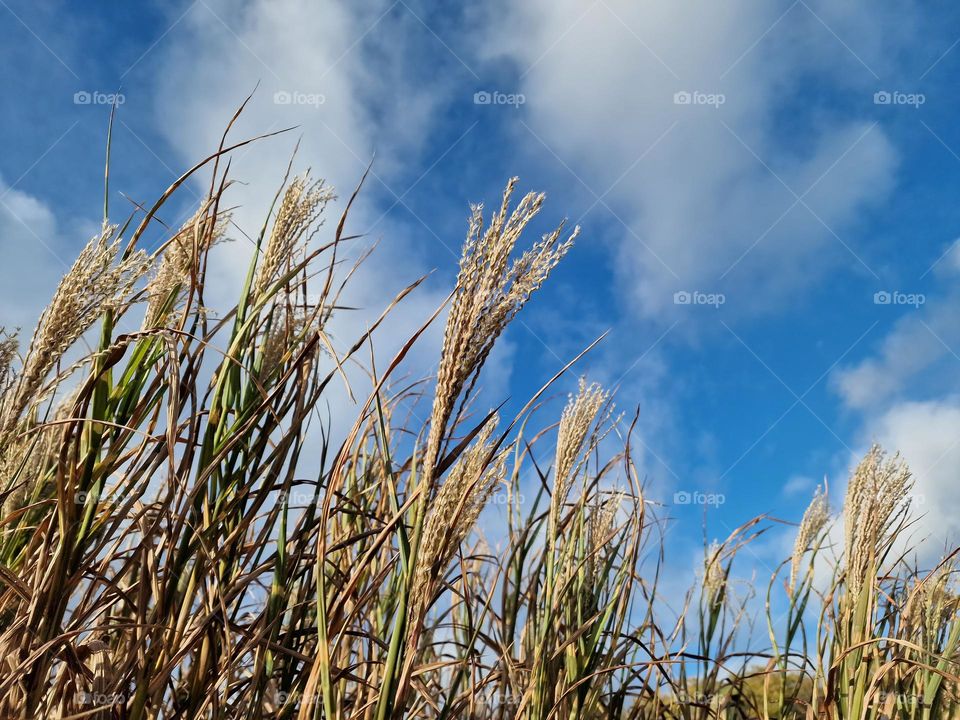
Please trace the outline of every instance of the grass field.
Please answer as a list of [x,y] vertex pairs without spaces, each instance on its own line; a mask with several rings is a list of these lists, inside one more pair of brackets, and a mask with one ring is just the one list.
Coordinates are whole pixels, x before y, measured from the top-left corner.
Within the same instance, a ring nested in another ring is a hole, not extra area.
[[[3,333],[0,361],[0,718],[530,718],[959,719],[960,625],[953,553],[932,569],[915,568],[902,541],[910,523],[911,473],[899,458],[874,447],[855,470],[836,513],[820,493],[810,500],[792,554],[760,588],[769,617],[749,618],[744,600],[730,590],[734,558],[763,531],[763,519],[748,520],[724,541],[704,548],[704,568],[677,618],[661,614],[659,580],[667,570],[658,514],[632,461],[632,413],[615,410],[610,392],[585,379],[562,410],[546,401],[555,378],[548,378],[516,417],[501,417],[470,401],[496,340],[567,252],[578,231],[563,226],[535,241],[523,233],[545,199],[535,193],[518,198],[511,180],[498,207],[471,213],[456,284],[445,306],[422,325],[445,324],[434,383],[410,383],[395,376],[419,332],[382,368],[369,362],[378,327],[358,331],[347,353],[336,353],[326,331],[350,272],[340,253],[350,234],[348,213],[319,225],[333,190],[305,175],[290,175],[275,198],[264,198],[264,225],[242,291],[233,307],[208,307],[204,301],[208,252],[230,232],[224,156],[226,146],[193,170],[211,175],[210,192],[193,217],[150,255],[141,248],[161,209],[190,172],[155,204],[119,227],[106,222],[66,274],[31,336]],[[343,438],[326,431],[322,403],[349,363],[366,366],[366,386],[350,381],[356,405]],[[507,526],[496,550],[474,532],[480,512],[493,500],[506,508]],[[742,648],[740,631],[747,619],[759,621],[762,643]],[[414,401],[430,411],[422,426],[403,410]]]

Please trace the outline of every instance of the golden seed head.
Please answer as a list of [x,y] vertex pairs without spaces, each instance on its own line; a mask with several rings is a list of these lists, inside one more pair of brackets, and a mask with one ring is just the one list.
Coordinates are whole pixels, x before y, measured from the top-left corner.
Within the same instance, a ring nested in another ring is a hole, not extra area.
[[878,558],[885,546],[892,540],[891,533],[909,506],[909,494],[912,487],[912,474],[898,454],[888,460],[879,445],[873,445],[853,473],[848,486],[844,506],[846,577],[847,589],[851,596],[856,596],[865,585],[873,583],[876,575]]
[[704,563],[703,578],[704,591],[707,596],[714,599],[720,592],[726,584],[726,574],[723,565],[723,547],[714,540],[709,547],[706,554]]
[[927,576],[914,578],[912,586],[903,609],[903,626],[907,639],[919,643],[923,648],[936,652],[939,644],[938,639],[941,635],[945,624],[955,621],[960,603],[952,583],[953,575],[957,568],[949,562],[939,567]]
[[284,194],[270,234],[262,253],[253,285],[253,297],[260,297],[279,279],[283,269],[294,257],[297,251],[306,245],[312,235],[311,229],[318,226],[317,221],[328,203],[335,197],[332,189],[326,185],[324,180],[310,181],[308,172],[291,180]]
[[264,377],[268,377],[281,367],[288,352],[292,348],[295,338],[305,329],[307,322],[306,314],[300,310],[277,306],[273,311],[269,330],[265,331],[262,340],[261,352],[262,356],[260,374]]
[[596,384],[587,385],[582,377],[576,395],[571,394],[567,404],[562,413],[558,431],[555,464],[555,486],[551,504],[556,506],[557,512],[566,500],[574,476],[578,469],[578,462],[587,437],[601,409],[609,398],[609,394]]
[[0,518],[32,501],[41,487],[46,484],[48,474],[55,464],[64,427],[56,422],[71,418],[81,386],[77,386],[57,403],[52,416],[55,422],[45,425],[37,423],[35,410],[21,425],[18,432],[0,451],[0,493],[9,492],[0,509]]
[[791,568],[789,589],[792,594],[799,575],[800,567],[804,555],[817,540],[830,518],[830,510],[828,498],[819,485],[811,502],[804,514],[799,527],[791,559]]
[[104,224],[101,233],[90,241],[80,253],[74,264],[60,282],[52,300],[42,314],[25,359],[23,368],[11,398],[4,405],[4,416],[0,422],[0,437],[9,431],[22,411],[27,407],[44,379],[68,349],[105,311],[118,309],[127,301],[134,285],[148,270],[151,261],[143,251],[136,251],[125,257],[121,257],[121,238],[115,237],[116,227]]
[[490,225],[485,231],[481,205],[473,206],[466,240],[463,249],[457,281],[445,329],[426,451],[425,471],[429,485],[444,434],[458,397],[466,386],[472,387],[497,338],[572,245],[579,228],[565,241],[560,242],[563,223],[510,264],[510,257],[524,228],[541,209],[545,195],[530,193],[523,198],[515,209],[508,215],[510,200],[517,178],[512,178],[505,189],[499,211],[493,215]]
[[492,434],[500,418],[495,414],[487,422],[479,433],[473,445],[464,452],[448,474],[432,502],[424,523],[423,536],[414,576],[415,595],[411,603],[414,618],[426,609],[435,574],[441,572],[474,525],[496,487],[505,477],[506,452],[491,458],[494,447]]
[[16,332],[12,333],[8,333],[4,328],[0,327],[0,362],[0,409],[2,409],[5,396],[13,382],[15,373],[14,366],[19,345]]
[[616,517],[624,498],[624,494],[621,490],[605,500],[597,503],[591,512],[588,523],[588,544],[589,550],[588,571],[595,586],[603,581],[602,564],[603,550],[609,542],[616,525]]
[[193,216],[181,228],[165,247],[155,271],[146,288],[148,303],[142,328],[147,329],[163,326],[176,306],[178,297],[190,278],[199,271],[198,265],[203,254],[224,237],[230,218],[226,213],[214,218],[210,213],[212,203],[209,199],[201,205]]

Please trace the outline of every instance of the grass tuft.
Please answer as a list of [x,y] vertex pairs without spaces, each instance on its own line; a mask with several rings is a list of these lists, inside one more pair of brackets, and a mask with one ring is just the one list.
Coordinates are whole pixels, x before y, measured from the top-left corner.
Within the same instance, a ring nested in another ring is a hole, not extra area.
[[[220,149],[173,184],[137,224],[104,225],[62,280],[22,354],[17,333],[0,333],[0,718],[298,718],[306,720],[637,718],[678,720],[959,719],[960,616],[954,551],[926,571],[910,564],[910,470],[875,446],[852,473],[843,508],[842,542],[825,493],[818,490],[799,525],[793,551],[771,576],[761,614],[753,585],[734,574],[737,557],[773,525],[757,517],[704,549],[703,570],[678,607],[661,587],[669,541],[632,459],[633,428],[614,415],[611,393],[584,379],[561,411],[543,399],[555,376],[514,419],[476,412],[473,389],[498,338],[567,253],[578,232],[559,227],[522,249],[525,230],[544,205],[543,194],[529,193],[513,206],[514,178],[488,221],[479,205],[471,209],[457,280],[448,299],[382,370],[362,359],[395,306],[420,283],[404,288],[371,327],[334,343],[327,329],[351,274],[341,251],[355,191],[338,223],[323,223],[333,191],[307,174],[288,178],[271,201],[240,293],[229,307],[206,306],[208,253],[231,232],[225,156],[248,141]],[[398,373],[410,348],[445,308],[447,315],[435,384],[405,383]],[[157,213],[192,174],[210,168],[210,193],[176,231],[158,228]],[[331,388],[358,365],[368,374],[349,373],[353,408],[341,438],[326,414]],[[139,248],[147,231],[166,233],[152,255]],[[504,519],[503,531],[482,532],[484,513]],[[766,641],[750,631],[765,619]]]

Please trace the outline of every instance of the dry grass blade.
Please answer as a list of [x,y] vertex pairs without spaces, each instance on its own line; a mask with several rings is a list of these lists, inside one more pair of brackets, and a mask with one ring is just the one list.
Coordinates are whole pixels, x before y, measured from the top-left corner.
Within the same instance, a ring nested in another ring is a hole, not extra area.
[[[623,429],[608,391],[582,380],[561,411],[545,393],[584,353],[571,360],[510,418],[494,412],[470,422],[474,387],[496,341],[571,247],[562,225],[521,251],[521,236],[542,207],[544,195],[531,193],[513,205],[514,179],[486,225],[481,207],[474,207],[445,326],[435,388],[410,366],[412,348],[443,309],[426,319],[382,370],[373,346],[394,308],[424,280],[408,284],[370,326],[343,344],[326,332],[353,273],[338,255],[356,192],[332,231],[321,223],[332,189],[291,171],[271,199],[243,287],[225,307],[204,307],[209,249],[225,237],[229,215],[221,201],[231,184],[219,159],[252,141],[227,144],[225,134],[219,150],[179,178],[149,209],[125,245],[123,231],[105,224],[61,281],[21,359],[16,336],[0,329],[0,705],[1,718],[360,720],[551,720],[558,718],[648,720],[959,719],[960,609],[954,551],[927,573],[908,560],[910,470],[873,447],[851,476],[844,508],[843,562],[825,592],[818,574],[831,540],[827,496],[818,491],[801,519],[792,553],[772,575],[765,604],[770,643],[755,645],[753,584],[732,574],[739,554],[774,524],[755,517],[704,550],[703,565],[679,607],[660,581],[674,557],[631,450],[637,421]],[[169,198],[202,166],[212,169],[209,195],[179,229],[167,230],[151,258],[136,248]],[[331,402],[331,386],[341,378],[362,403]]]

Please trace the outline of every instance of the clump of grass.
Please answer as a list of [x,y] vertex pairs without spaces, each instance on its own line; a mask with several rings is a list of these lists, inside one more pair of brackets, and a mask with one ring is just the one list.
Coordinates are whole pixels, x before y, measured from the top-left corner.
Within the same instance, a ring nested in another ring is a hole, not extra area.
[[[793,552],[772,576],[765,601],[769,646],[758,646],[752,634],[751,585],[733,574],[739,553],[770,527],[757,517],[706,549],[702,571],[678,611],[670,615],[660,583],[669,548],[632,456],[633,427],[614,414],[611,393],[584,379],[559,414],[544,398],[562,368],[513,419],[476,411],[474,389],[494,344],[572,246],[561,225],[524,249],[523,235],[545,200],[535,192],[510,205],[517,180],[511,180],[487,225],[480,205],[472,208],[458,274],[449,299],[382,369],[370,362],[368,387],[350,384],[357,401],[349,431],[335,438],[321,411],[348,364],[358,364],[395,306],[420,283],[401,289],[377,321],[343,346],[326,333],[350,269],[342,261],[354,191],[337,223],[323,223],[334,192],[307,174],[286,177],[269,205],[240,293],[231,306],[207,308],[204,298],[210,249],[230,236],[230,216],[221,202],[230,185],[221,160],[246,141],[223,147],[176,182],[137,224],[105,225],[61,282],[20,359],[16,334],[2,333],[0,354],[0,717],[400,719],[617,718],[702,720],[901,717],[919,720],[960,717],[957,701],[960,625],[952,555],[927,574],[896,555],[908,526],[909,470],[874,447],[853,474],[844,505],[843,559],[827,589],[817,584],[831,541],[827,495],[818,492],[800,522]],[[148,255],[140,247],[163,205],[192,174],[211,170],[208,196]],[[445,308],[447,315],[435,386],[399,379],[410,347]],[[504,532],[487,539],[478,529],[486,511],[505,515]]]

